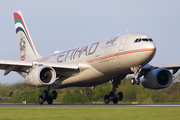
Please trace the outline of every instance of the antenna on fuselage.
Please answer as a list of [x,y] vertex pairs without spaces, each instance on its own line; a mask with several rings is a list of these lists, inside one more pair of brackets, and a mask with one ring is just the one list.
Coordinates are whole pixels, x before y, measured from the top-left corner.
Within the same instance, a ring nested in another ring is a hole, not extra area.
[[59,51],[55,51],[54,54],[61,52]]

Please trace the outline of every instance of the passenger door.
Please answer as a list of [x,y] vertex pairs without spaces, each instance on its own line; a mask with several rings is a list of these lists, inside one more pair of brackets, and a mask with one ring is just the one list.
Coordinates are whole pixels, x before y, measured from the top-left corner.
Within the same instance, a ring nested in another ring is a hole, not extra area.
[[120,46],[119,51],[123,51],[124,50],[124,46],[126,41],[128,38],[128,36],[126,36],[122,38],[120,42]]

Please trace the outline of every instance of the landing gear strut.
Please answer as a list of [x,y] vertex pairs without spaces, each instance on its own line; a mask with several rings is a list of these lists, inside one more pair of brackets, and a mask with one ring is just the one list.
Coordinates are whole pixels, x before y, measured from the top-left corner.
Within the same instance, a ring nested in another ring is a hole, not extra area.
[[114,77],[113,75],[113,78],[111,82],[112,82],[113,88],[111,92],[110,91],[109,95],[105,95],[104,98],[104,100],[105,104],[109,104],[110,100],[111,101],[115,104],[119,103],[118,102],[118,101],[122,101],[123,99],[123,93],[121,92],[117,93],[119,94],[115,94],[116,92],[116,88],[118,88],[118,86],[120,83],[120,81],[125,77],[120,78],[120,76],[119,75],[115,75]]
[[50,89],[49,85],[47,88],[43,93],[43,95],[40,95],[39,98],[39,104],[41,105],[45,103],[43,102],[47,101],[48,104],[52,104],[53,103],[53,99],[56,99],[57,97],[57,92],[56,91],[52,91],[52,92],[53,93],[49,94]]
[[143,75],[139,72],[141,72],[141,66],[136,67],[138,66],[133,66],[135,67],[131,67],[131,71],[134,72],[134,76],[131,80],[131,84],[134,85],[136,84],[137,85],[141,84],[140,83],[140,77]]

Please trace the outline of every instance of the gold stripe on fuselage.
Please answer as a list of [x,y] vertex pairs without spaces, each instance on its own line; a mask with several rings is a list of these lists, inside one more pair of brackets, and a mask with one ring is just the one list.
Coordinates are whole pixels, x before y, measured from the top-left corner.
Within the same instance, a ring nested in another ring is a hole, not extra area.
[[128,54],[141,52],[150,51],[156,51],[156,49],[154,48],[147,48],[143,49],[138,49],[129,51],[119,52],[121,53],[116,53],[105,56],[98,58],[86,61],[89,63],[91,63],[95,62],[109,58],[117,56],[124,55]]

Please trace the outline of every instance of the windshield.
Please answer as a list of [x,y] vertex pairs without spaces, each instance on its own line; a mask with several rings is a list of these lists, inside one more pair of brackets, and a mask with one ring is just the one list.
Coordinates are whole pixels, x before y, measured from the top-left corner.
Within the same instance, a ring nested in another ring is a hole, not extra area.
[[138,38],[133,42],[135,43],[143,41],[147,42],[151,42],[154,41],[150,38]]

